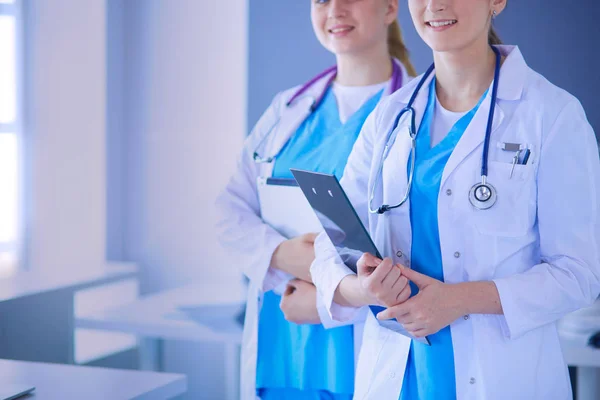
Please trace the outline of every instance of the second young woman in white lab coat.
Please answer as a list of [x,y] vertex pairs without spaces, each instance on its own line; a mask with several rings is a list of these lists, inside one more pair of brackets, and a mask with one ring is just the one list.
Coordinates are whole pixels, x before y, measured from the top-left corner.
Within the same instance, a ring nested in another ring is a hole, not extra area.
[[[416,337],[429,336],[430,347],[380,326],[374,314],[368,315],[356,377],[355,399],[445,400],[567,399],[572,397],[568,372],[561,349],[556,323],[559,318],[596,300],[600,289],[600,166],[596,137],[578,100],[531,69],[517,46],[500,46],[495,35],[489,33],[492,18],[503,11],[507,0],[408,0],[411,14],[418,33],[433,51],[435,70],[424,78],[420,76],[380,104],[366,122],[348,162],[342,184],[384,257],[383,261],[367,254],[361,259],[358,278],[339,261],[327,240],[316,239],[316,259],[311,269],[313,280],[332,318],[349,321],[366,303],[389,306],[378,318],[394,318]],[[472,192],[487,183],[495,189],[484,192]],[[414,109],[399,119],[401,110]],[[407,202],[398,205],[408,192]],[[414,142],[409,132],[417,134]]]
[[[314,30],[320,42],[337,57],[337,76],[330,87],[331,72],[310,85],[297,97],[298,87],[279,93],[255,127],[245,144],[236,172],[217,202],[222,217],[218,228],[220,240],[236,260],[236,267],[241,267],[250,280],[242,350],[241,397],[245,400],[259,396],[264,399],[350,399],[353,393],[354,369],[354,338],[352,325],[325,330],[333,325],[330,320],[321,320],[316,305],[316,291],[310,280],[309,267],[314,257],[313,235],[287,239],[263,221],[257,194],[257,177],[292,178],[290,167],[333,173],[340,177],[355,140],[367,116],[382,97],[388,95],[413,74],[396,22],[398,0],[311,0],[311,13]],[[290,275],[300,278],[291,282],[282,298],[272,291]],[[311,109],[315,99],[322,99],[315,110]],[[271,158],[270,162],[255,162]]]

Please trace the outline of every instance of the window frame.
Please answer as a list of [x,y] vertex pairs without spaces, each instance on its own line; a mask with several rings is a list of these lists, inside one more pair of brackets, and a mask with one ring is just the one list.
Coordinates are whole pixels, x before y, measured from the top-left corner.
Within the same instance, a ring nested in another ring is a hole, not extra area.
[[12,134],[16,135],[17,151],[17,209],[18,211],[16,236],[14,241],[8,241],[0,242],[0,252],[12,252],[16,254],[19,266],[25,265],[25,211],[25,186],[24,182],[25,172],[24,118],[25,113],[24,108],[24,77],[25,65],[24,61],[25,47],[25,35],[23,9],[23,0],[13,0],[13,3],[0,3],[0,16],[11,16],[15,18],[15,97],[16,110],[14,122],[8,123],[0,123],[0,135]]

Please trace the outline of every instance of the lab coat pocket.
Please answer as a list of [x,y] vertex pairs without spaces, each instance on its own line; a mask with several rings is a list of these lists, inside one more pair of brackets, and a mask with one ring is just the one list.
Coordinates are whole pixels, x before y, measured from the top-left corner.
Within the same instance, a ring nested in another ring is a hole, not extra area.
[[475,227],[480,233],[492,236],[519,237],[525,235],[534,223],[535,211],[535,190],[533,178],[533,165],[514,165],[514,171],[512,163],[489,161],[487,182],[496,189],[497,201],[492,207],[486,210],[482,210],[472,207],[473,218]]

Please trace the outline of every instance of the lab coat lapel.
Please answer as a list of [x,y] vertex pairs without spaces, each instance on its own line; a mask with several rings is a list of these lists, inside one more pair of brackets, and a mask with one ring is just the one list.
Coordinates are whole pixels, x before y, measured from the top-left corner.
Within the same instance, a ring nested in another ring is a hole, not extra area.
[[[394,121],[407,104],[412,93],[411,91],[405,98],[400,98],[398,103],[390,106],[382,121],[389,121],[385,129],[386,135],[380,143],[376,152],[374,152],[373,165],[370,176],[371,188],[375,185],[373,196],[372,207],[378,207],[383,204],[394,205],[401,200],[406,192],[408,183],[407,168],[411,151],[411,140],[409,132],[411,113],[406,113],[401,117],[395,130],[392,132]],[[413,105],[415,112],[415,119],[417,128],[423,116],[428,97],[425,90],[421,89]],[[386,143],[389,143],[389,150],[386,157],[382,160],[385,150]],[[408,207],[407,203],[401,207]],[[376,233],[377,238],[382,236]]]
[[272,133],[273,140],[271,147],[271,154],[278,154],[292,136],[303,122],[311,114],[311,107],[316,100],[324,91],[329,80],[334,72],[326,75],[315,83],[303,94],[298,98],[289,106],[285,105],[288,99],[281,105],[282,108],[280,116],[281,118],[277,128],[277,132]]
[[[390,193],[389,201],[394,204],[401,200],[408,183],[407,168],[412,145],[409,130],[411,122],[411,113],[407,112],[402,117],[398,125],[397,132],[395,140],[391,145],[391,151],[387,158],[392,165],[390,166],[394,172],[394,182],[389,182],[386,187],[401,189],[400,197],[396,196],[398,193]],[[422,121],[427,103],[428,97],[428,83],[425,83],[418,94],[413,105],[415,116],[415,129],[418,131]],[[432,82],[430,77],[427,82]],[[395,110],[398,113],[402,110]],[[395,120],[395,116],[391,120]]]
[[276,129],[277,131],[272,133],[273,140],[271,144],[271,154],[279,154],[283,147],[305,119],[310,115],[310,108],[313,101],[311,97],[302,97],[297,99],[294,103],[288,107],[284,104],[281,106],[285,109],[281,111],[280,120]]

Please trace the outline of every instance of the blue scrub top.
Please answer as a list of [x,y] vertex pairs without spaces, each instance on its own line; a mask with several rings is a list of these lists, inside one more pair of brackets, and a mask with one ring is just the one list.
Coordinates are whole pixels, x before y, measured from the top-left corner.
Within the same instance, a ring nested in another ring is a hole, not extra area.
[[[281,297],[272,291],[265,293],[259,320],[257,376],[257,393],[263,400],[280,399],[316,400],[325,399],[350,400],[353,394],[354,382],[354,351],[353,326],[348,326],[326,330],[322,325],[298,325],[286,321],[279,307]],[[380,99],[382,91],[371,98],[343,125],[340,120],[335,96],[329,88],[319,108],[304,121],[279,154],[274,165],[273,178],[293,178],[289,168],[296,168],[331,174],[341,177],[350,153],[365,121]]]
[[[430,84],[428,103],[416,140],[416,155],[414,176],[410,196],[410,213],[412,233],[411,267],[416,271],[444,282],[437,212],[438,206],[438,197],[444,168],[455,147],[478,109],[487,92],[483,95],[476,106],[457,121],[445,138],[431,149],[431,131],[436,102],[435,77]],[[400,399],[405,400],[445,400],[456,399],[455,368],[451,333],[449,325],[437,333],[429,336],[431,347],[412,340]],[[412,282],[413,295],[419,291]]]

